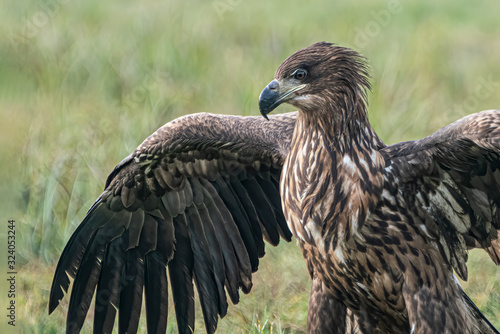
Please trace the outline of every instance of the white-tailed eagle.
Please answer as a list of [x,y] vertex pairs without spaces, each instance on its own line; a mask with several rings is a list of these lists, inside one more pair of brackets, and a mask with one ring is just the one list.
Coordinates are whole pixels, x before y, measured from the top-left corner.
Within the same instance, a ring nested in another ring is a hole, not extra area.
[[463,292],[454,274],[467,280],[467,251],[472,248],[484,248],[496,264],[500,264],[500,111],[490,110],[467,116],[423,139],[386,146],[378,137],[368,122],[366,92],[370,89],[366,61],[353,50],[322,42],[298,51],[283,62],[276,71],[274,80],[262,91],[259,102],[261,113],[265,116],[280,104],[289,103],[298,108],[298,112],[262,118],[199,114],[185,116],[166,124],[147,139],[110,174],[105,188],[67,244],[58,263],[50,296],[49,313],[55,309],[74,277],[67,322],[67,333],[79,333],[95,294],[94,333],[111,333],[117,312],[119,333],[136,333],[144,294],[148,333],[165,333],[167,322],[167,267],[180,334],[194,331],[194,284],[198,290],[207,333],[215,332],[218,319],[226,314],[229,299],[236,304],[239,299],[239,288],[248,293],[252,286],[252,275],[264,253],[264,240],[276,246],[282,238],[290,242],[292,234],[299,240],[313,282],[309,304],[308,333],[498,333]]

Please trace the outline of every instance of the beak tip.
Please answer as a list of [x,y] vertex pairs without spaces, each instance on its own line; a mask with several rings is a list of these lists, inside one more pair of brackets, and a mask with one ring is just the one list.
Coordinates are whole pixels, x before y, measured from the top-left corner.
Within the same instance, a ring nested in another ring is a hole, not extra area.
[[270,90],[269,85],[264,88],[259,97],[259,108],[260,112],[265,119],[269,120],[269,119],[267,115],[268,114],[273,110],[274,110],[276,106],[276,101],[278,97],[279,99],[279,93],[275,90]]
[[262,110],[264,109],[260,106],[259,105],[259,110],[261,114],[265,119],[269,120],[269,119],[265,110]]

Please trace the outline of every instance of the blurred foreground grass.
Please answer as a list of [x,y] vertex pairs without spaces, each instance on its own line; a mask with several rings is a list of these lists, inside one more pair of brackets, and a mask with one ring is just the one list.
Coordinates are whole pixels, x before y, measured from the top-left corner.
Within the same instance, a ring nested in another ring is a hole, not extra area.
[[[387,143],[420,138],[464,115],[484,109],[500,108],[500,24],[498,17],[500,3],[491,1],[419,1],[367,1],[360,3],[321,1],[281,1],[248,3],[236,0],[197,1],[42,1],[0,2],[0,130],[1,220],[17,219],[18,308],[18,330],[23,333],[62,333],[67,297],[51,317],[47,316],[47,298],[55,263],[65,243],[103,187],[106,176],[117,163],[158,127],[170,120],[186,113],[205,112],[258,115],[257,98],[282,60],[296,50],[323,39],[360,50],[370,61],[373,74],[373,92],[370,96],[370,118],[375,129]],[[309,279],[298,247],[293,243],[269,250],[255,276],[254,290],[236,306],[230,308],[228,316],[219,324],[220,332],[259,333],[258,320],[268,334],[272,323],[273,333],[305,332]],[[471,297],[496,326],[500,326],[500,271],[481,252],[473,252],[469,265],[469,282],[464,285]],[[170,331],[174,331],[174,316],[170,309]],[[1,245],[5,245],[5,231],[0,231]],[[203,330],[199,311],[197,329]],[[84,332],[91,333],[91,324],[87,322]]]

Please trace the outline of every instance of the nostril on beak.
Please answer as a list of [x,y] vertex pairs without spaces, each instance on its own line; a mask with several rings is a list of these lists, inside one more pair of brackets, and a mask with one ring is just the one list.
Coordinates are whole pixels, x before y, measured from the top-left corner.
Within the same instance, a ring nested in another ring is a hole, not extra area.
[[279,88],[279,83],[275,80],[271,81],[268,85],[268,88],[271,90],[275,90]]

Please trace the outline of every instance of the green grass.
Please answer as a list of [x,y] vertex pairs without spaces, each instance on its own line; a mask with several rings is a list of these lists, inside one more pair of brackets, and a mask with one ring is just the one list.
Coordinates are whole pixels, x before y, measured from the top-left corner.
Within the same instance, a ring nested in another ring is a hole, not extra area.
[[[250,115],[258,115],[257,100],[261,89],[272,79],[274,71],[284,58],[299,48],[323,39],[356,48],[370,60],[373,76],[373,92],[370,96],[370,118],[375,129],[387,143],[420,138],[464,115],[481,110],[500,107],[500,23],[498,19],[500,3],[488,1],[402,1],[393,14],[387,15],[391,1],[344,2],[321,0],[311,2],[301,1],[246,2],[235,0],[197,1],[36,1],[0,2],[0,144],[2,184],[0,190],[2,220],[17,219],[17,243],[19,326],[15,329],[23,333],[61,333],[66,301],[51,317],[47,316],[47,298],[54,266],[65,243],[103,187],[106,176],[117,163],[158,127],[170,120],[186,113],[207,112]],[[294,242],[268,251],[255,278],[255,289],[236,306],[230,308],[228,316],[220,324],[221,332],[258,333],[258,320],[268,334],[272,323],[274,333],[305,332],[309,281],[299,249]],[[500,271],[480,252],[473,252],[469,266],[469,282],[464,286],[471,297],[496,325],[500,328]],[[0,231],[1,245],[6,240],[5,231]],[[203,329],[200,312],[197,329]],[[0,266],[6,268],[2,254]],[[374,37],[361,39],[364,33]],[[91,332],[90,322],[84,332]]]

